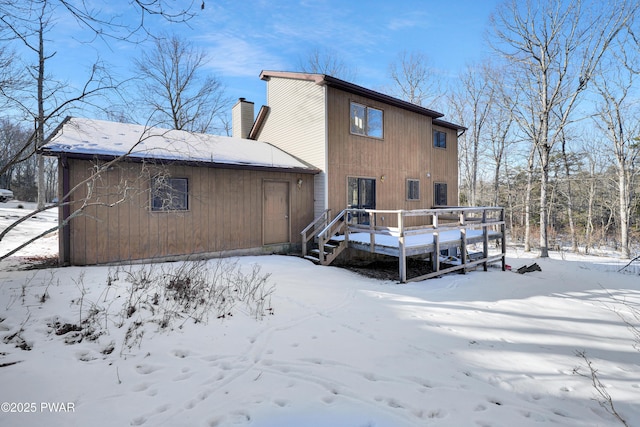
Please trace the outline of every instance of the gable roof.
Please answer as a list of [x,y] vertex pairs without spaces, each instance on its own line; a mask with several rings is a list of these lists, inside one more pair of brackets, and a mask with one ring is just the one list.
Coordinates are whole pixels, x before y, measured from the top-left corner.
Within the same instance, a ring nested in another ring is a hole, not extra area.
[[[436,119],[443,117],[444,114],[382,93],[324,74],[305,73],[295,72],[271,71],[263,70],[260,75],[261,79],[267,81],[272,77],[311,81],[319,85],[324,85],[369,98],[377,101]],[[441,120],[438,125],[458,130],[463,130],[467,128]]]
[[224,167],[247,168],[263,168],[292,171],[304,173],[318,173],[317,169],[301,160],[268,143],[245,139],[144,126],[140,125],[81,118],[67,117],[49,137],[41,150],[45,155],[58,156],[64,155],[68,157],[113,159],[122,156],[134,160],[151,160]]

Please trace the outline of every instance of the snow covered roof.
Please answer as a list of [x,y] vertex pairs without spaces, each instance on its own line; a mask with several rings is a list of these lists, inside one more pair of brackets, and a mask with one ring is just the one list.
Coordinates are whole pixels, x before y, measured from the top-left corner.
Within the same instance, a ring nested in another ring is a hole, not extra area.
[[42,149],[44,154],[58,156],[64,154],[75,157],[99,157],[112,158],[124,155],[136,159],[147,159],[245,167],[253,167],[292,170],[309,173],[316,173],[317,169],[274,146],[265,142],[207,134],[202,134],[131,124],[89,119],[69,117],[53,132]]

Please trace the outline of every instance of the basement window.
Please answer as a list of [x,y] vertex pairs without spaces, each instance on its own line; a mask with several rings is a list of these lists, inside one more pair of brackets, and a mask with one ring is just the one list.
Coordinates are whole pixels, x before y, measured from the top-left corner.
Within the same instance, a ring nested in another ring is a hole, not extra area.
[[374,108],[353,102],[350,103],[350,130],[352,134],[381,138],[383,137],[383,111],[379,109]]
[[151,211],[184,211],[188,210],[188,178],[172,178],[160,175],[153,178],[151,189]]

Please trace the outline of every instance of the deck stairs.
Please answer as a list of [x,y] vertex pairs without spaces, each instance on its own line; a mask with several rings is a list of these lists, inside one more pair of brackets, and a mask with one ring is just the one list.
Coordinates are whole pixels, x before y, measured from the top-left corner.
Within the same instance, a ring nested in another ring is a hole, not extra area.
[[346,211],[343,211],[329,222],[331,211],[326,209],[322,215],[317,218],[301,232],[302,238],[302,253],[303,257],[317,264],[326,265],[330,265],[342,251],[348,247],[348,239],[344,238],[344,233],[346,226],[345,215]]

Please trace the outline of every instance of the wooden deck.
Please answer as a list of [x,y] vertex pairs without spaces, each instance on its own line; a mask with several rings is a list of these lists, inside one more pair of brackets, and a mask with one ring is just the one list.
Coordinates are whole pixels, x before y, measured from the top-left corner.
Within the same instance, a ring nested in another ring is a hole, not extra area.
[[[303,231],[303,256],[327,266],[347,247],[353,249],[396,257],[399,259],[399,281],[403,283],[410,281],[417,281],[439,276],[458,270],[465,272],[470,268],[482,265],[486,271],[489,264],[500,262],[505,271],[505,232],[504,207],[487,207],[457,208],[418,210],[368,210],[346,209],[329,222],[330,213],[328,211]],[[407,257],[417,257],[430,258],[432,262],[432,273],[412,278],[407,278]],[[441,255],[442,250],[452,250],[459,255],[459,259],[447,267],[441,268]],[[499,241],[499,254],[489,254],[489,241]],[[482,249],[474,256],[469,255],[469,245],[478,245]],[[317,241],[317,249],[308,254],[308,245],[312,239]],[[393,226],[381,226],[375,225],[384,222],[394,222]],[[360,224],[354,222],[354,218],[360,218]]]

